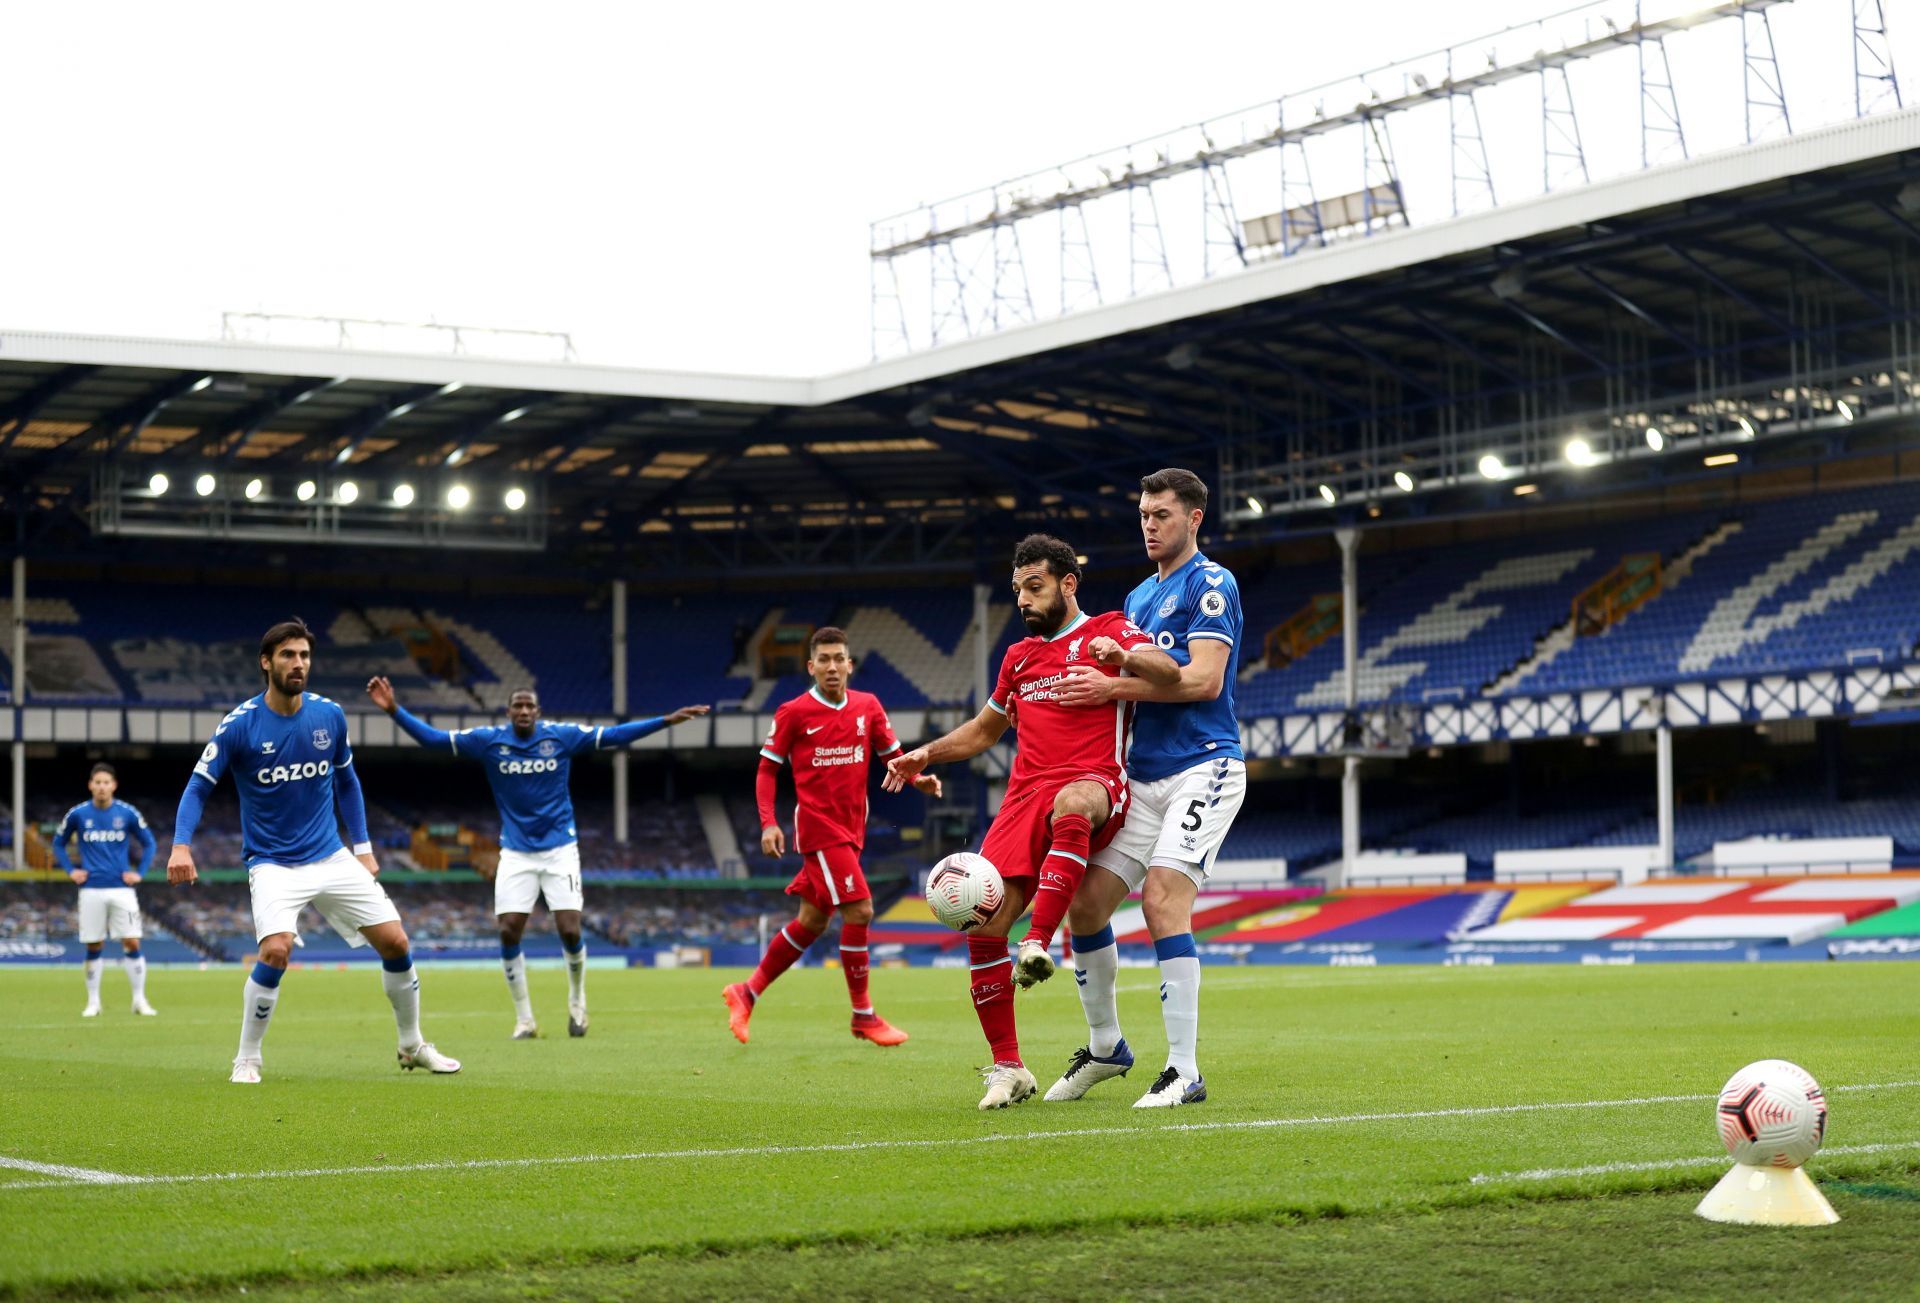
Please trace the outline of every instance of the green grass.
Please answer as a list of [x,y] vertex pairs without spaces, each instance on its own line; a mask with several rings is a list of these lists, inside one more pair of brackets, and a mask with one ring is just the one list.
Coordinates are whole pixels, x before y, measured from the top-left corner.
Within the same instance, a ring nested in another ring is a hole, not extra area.
[[[1914,1011],[1920,971],[1904,964],[1353,970],[1210,968],[1202,1003],[1208,1104],[1164,1114],[1132,1111],[1163,1047],[1153,973],[1123,971],[1122,1013],[1142,1068],[1078,1103],[976,1112],[983,1047],[958,972],[877,971],[878,1006],[914,1040],[889,1052],[851,1040],[837,973],[794,972],[763,1001],[749,1047],[727,1036],[718,972],[594,971],[592,1036],[566,1039],[558,971],[535,972],[535,1001],[557,1038],[511,1043],[503,983],[490,971],[423,969],[427,1031],[468,1067],[455,1079],[399,1074],[392,1062],[390,1017],[373,970],[294,972],[283,989],[260,1088],[226,1084],[240,1005],[239,972],[155,972],[153,1021],[125,1015],[119,974],[106,974],[107,1016],[83,1023],[76,973],[0,970],[8,1026],[0,1066],[0,1157],[142,1175],[244,1174],[240,1179],[136,1185],[43,1184],[28,1172],[0,1172],[0,1219],[0,1293],[102,1294],[157,1289],[394,1293],[411,1288],[469,1297],[1042,1294],[1084,1293],[1089,1271],[1106,1297],[1182,1296],[1268,1281],[1294,1295],[1570,1297],[1609,1292],[1712,1294],[1765,1268],[1788,1294],[1912,1288],[1918,1147],[1848,1155],[1845,1147],[1920,1143],[1920,1086],[1839,1087],[1920,1081]],[[1786,1233],[1710,1226],[1687,1216],[1719,1165],[1473,1183],[1474,1175],[1711,1156],[1717,1148],[1708,1096],[1745,1061],[1793,1058],[1820,1076],[1834,1104],[1827,1152],[1813,1166],[1846,1219],[1838,1228]],[[1044,1087],[1084,1035],[1071,982],[1057,979],[1020,1000],[1024,1047]],[[1663,1096],[1677,1102],[1365,1120],[1360,1115]],[[623,1155],[615,1160],[382,1172],[409,1164]]]

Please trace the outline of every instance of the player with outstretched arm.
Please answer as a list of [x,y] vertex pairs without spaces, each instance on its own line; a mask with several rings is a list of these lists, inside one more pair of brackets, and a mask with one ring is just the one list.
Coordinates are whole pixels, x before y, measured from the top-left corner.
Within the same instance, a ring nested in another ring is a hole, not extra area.
[[[1020,542],[1013,557],[1013,586],[1023,622],[1031,635],[1007,649],[992,696],[976,717],[944,737],[891,760],[885,785],[896,792],[930,765],[971,758],[995,744],[1013,722],[1020,743],[1003,802],[979,850],[1005,880],[1006,898],[992,919],[968,935],[971,987],[977,1016],[994,1057],[980,1109],[1003,1107],[1032,1097],[1038,1086],[1020,1056],[1013,998],[1014,981],[1025,987],[1051,976],[1054,966],[1046,950],[1085,872],[1089,855],[1110,840],[1125,815],[1125,759],[1132,706],[1124,701],[1098,707],[1065,705],[1058,688],[1081,666],[1107,676],[1126,672],[1156,683],[1173,683],[1179,667],[1120,611],[1089,617],[1076,599],[1082,572],[1074,550],[1057,538],[1037,533]],[[1034,916],[1016,966],[1009,956],[1006,937],[1031,901]]]
[[568,1031],[574,1038],[587,1035],[588,1021],[585,986],[586,955],[582,925],[583,892],[576,826],[569,785],[571,763],[576,757],[627,746],[655,732],[708,713],[707,705],[685,706],[668,715],[609,726],[543,723],[537,693],[531,688],[517,689],[509,698],[507,725],[444,731],[424,723],[398,704],[389,679],[375,676],[365,689],[376,706],[393,717],[399,728],[421,745],[482,762],[501,818],[501,853],[493,881],[503,966],[516,1017],[511,1039],[532,1039],[538,1035],[522,952],[523,933],[536,902],[544,896],[565,952],[569,980]]

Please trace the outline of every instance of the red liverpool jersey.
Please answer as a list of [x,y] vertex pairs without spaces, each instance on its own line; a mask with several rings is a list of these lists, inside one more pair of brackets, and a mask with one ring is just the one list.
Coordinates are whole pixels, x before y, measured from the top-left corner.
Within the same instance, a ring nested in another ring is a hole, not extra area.
[[1009,782],[1010,791],[1036,780],[1066,781],[1083,776],[1123,778],[1132,703],[1118,701],[1093,707],[1067,707],[1055,701],[1057,684],[1070,672],[1084,665],[1100,668],[1111,677],[1118,672],[1098,665],[1086,647],[1095,637],[1113,638],[1127,653],[1156,646],[1152,637],[1135,626],[1123,612],[1090,616],[1083,613],[1051,637],[1031,636],[1012,645],[1005,655],[989,706],[1012,719],[1018,731],[1018,751]]
[[[843,844],[863,847],[867,820],[869,762],[875,758],[886,758],[901,749],[881,702],[871,694],[848,689],[841,705],[830,704],[815,688],[779,707],[761,755],[774,763],[791,765],[797,797],[793,849],[806,854]],[[770,811],[762,811],[763,824],[769,821]]]

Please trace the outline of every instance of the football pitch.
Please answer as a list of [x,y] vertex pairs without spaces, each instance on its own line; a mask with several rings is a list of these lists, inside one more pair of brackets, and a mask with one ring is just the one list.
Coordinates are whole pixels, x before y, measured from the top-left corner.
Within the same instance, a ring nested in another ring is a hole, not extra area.
[[[155,971],[156,1020],[129,1016],[119,973],[105,974],[105,1016],[83,1022],[77,973],[0,971],[0,1296],[143,1294],[351,1297],[977,1297],[1189,1298],[1230,1291],[1304,1298],[1713,1297],[1766,1288],[1789,1297],[1912,1297],[1920,1284],[1920,970],[1905,964],[1330,970],[1209,966],[1203,991],[1201,1055],[1211,1100],[1172,1111],[1134,1111],[1164,1052],[1153,970],[1122,970],[1122,1014],[1140,1066],[1079,1102],[977,1112],[983,1046],[960,971],[875,970],[876,1007],[913,1037],[892,1051],[852,1040],[838,972],[791,972],[762,1001],[747,1047],[728,1036],[719,971],[594,969],[590,1036],[566,1038],[561,972],[533,974],[546,1040],[509,1042],[510,1010],[497,972],[422,965],[426,1032],[466,1067],[454,1078],[399,1073],[376,971],[292,971],[282,991],[259,1088],[228,1085],[242,972]],[[1712,1096],[1735,1068],[1766,1056],[1794,1059],[1821,1079],[1832,1105],[1826,1149],[1810,1166],[1844,1221],[1793,1232],[1709,1225],[1689,1211],[1727,1165],[1713,1128]],[[1023,1048],[1044,1090],[1085,1035],[1069,973],[1019,998]]]

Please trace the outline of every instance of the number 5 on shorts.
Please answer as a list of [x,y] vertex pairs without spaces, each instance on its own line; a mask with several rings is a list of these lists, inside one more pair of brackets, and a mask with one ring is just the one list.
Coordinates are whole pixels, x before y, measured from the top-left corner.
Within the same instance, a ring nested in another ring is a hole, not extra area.
[[1201,828],[1202,824],[1201,812],[1206,803],[1206,798],[1195,798],[1191,802],[1185,818],[1180,826],[1182,831],[1195,832]]

